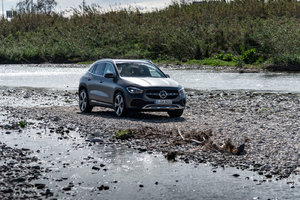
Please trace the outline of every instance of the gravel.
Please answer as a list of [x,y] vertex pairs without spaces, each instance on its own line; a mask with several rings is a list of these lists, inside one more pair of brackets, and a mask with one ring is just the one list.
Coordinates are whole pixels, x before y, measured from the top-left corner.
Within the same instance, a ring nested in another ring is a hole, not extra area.
[[[41,129],[47,127],[53,132],[64,134],[73,131],[77,131],[82,135],[87,136],[92,143],[101,142],[121,143],[140,152],[161,152],[171,160],[181,160],[187,163],[209,163],[213,166],[228,166],[255,171],[267,178],[274,178],[279,179],[286,178],[293,174],[299,174],[300,164],[300,128],[299,124],[300,114],[300,94],[281,94],[234,91],[188,91],[187,108],[181,118],[169,118],[166,113],[133,113],[123,118],[116,117],[111,109],[101,108],[94,108],[93,112],[89,114],[80,113],[77,104],[77,96],[76,92],[24,89],[3,89],[1,102],[0,113],[10,120],[0,124],[0,131],[7,133],[20,129],[17,122],[21,120],[38,120]],[[0,162],[1,169],[9,167],[9,163],[2,161],[10,159],[17,164],[12,164],[19,169],[27,169],[21,173],[25,173],[14,177],[22,178],[12,182],[10,176],[0,170],[1,175],[10,179],[0,182],[1,196],[8,197],[18,189],[17,183],[25,182],[30,188],[34,187],[43,190],[43,195],[51,195],[45,185],[35,185],[30,183],[29,178],[37,178],[42,168],[23,167],[36,160],[29,156],[30,150],[21,149],[6,149],[5,144],[0,143],[2,154]],[[117,139],[113,136],[118,130],[129,129],[134,135],[126,140]],[[34,174],[34,177],[26,177],[25,174]],[[208,137],[203,140],[204,132]],[[99,190],[108,188],[103,185]],[[237,153],[238,148],[242,148],[241,152]],[[31,196],[37,195],[34,191]],[[69,190],[70,186],[63,188]],[[98,171],[98,166],[93,168]]]
[[42,196],[46,198],[54,195],[45,185],[40,183],[32,184],[34,183],[30,183],[35,180],[39,180],[43,173],[47,172],[47,169],[41,168],[36,157],[30,156],[31,152],[25,149],[12,148],[1,142],[0,143],[0,178],[0,196],[2,200],[11,199],[36,199]]

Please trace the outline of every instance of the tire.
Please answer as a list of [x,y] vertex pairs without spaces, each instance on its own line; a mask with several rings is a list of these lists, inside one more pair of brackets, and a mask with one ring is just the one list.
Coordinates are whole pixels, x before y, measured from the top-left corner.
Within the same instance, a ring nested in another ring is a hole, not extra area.
[[81,89],[79,93],[79,107],[81,111],[81,112],[88,113],[92,111],[93,107],[93,106],[90,105],[89,100],[89,99],[86,89]]
[[125,99],[122,93],[120,92],[116,93],[116,94],[114,98],[114,108],[116,116],[120,117],[125,116],[127,111],[126,106]]
[[171,110],[167,112],[169,116],[169,117],[174,118],[180,117],[183,113],[183,110]]

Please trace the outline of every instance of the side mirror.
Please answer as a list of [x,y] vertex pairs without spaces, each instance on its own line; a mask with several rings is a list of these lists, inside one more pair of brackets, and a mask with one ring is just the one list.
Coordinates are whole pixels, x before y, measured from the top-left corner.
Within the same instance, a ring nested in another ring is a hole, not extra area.
[[170,75],[168,74],[165,75],[167,76],[165,77],[170,78]]
[[106,78],[115,78],[115,75],[112,73],[107,73],[103,76]]

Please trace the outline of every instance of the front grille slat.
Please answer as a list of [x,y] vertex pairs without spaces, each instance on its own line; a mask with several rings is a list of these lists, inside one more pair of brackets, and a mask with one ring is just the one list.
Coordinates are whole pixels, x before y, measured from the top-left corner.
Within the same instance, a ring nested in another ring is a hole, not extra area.
[[166,89],[168,90],[160,89],[150,89],[152,90],[148,90],[146,91],[146,95],[148,98],[155,99],[162,99],[159,95],[159,93],[163,90],[167,92],[167,97],[164,99],[174,99],[178,97],[179,95],[179,94],[177,90],[170,90]]

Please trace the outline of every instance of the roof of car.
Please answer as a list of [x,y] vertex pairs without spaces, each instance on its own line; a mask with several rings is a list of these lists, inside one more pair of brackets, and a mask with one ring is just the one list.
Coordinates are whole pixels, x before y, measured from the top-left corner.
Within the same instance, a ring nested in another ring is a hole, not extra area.
[[103,61],[118,62],[144,62],[153,63],[149,60],[137,59],[116,59],[104,58],[106,59],[101,59],[96,61],[96,62]]

